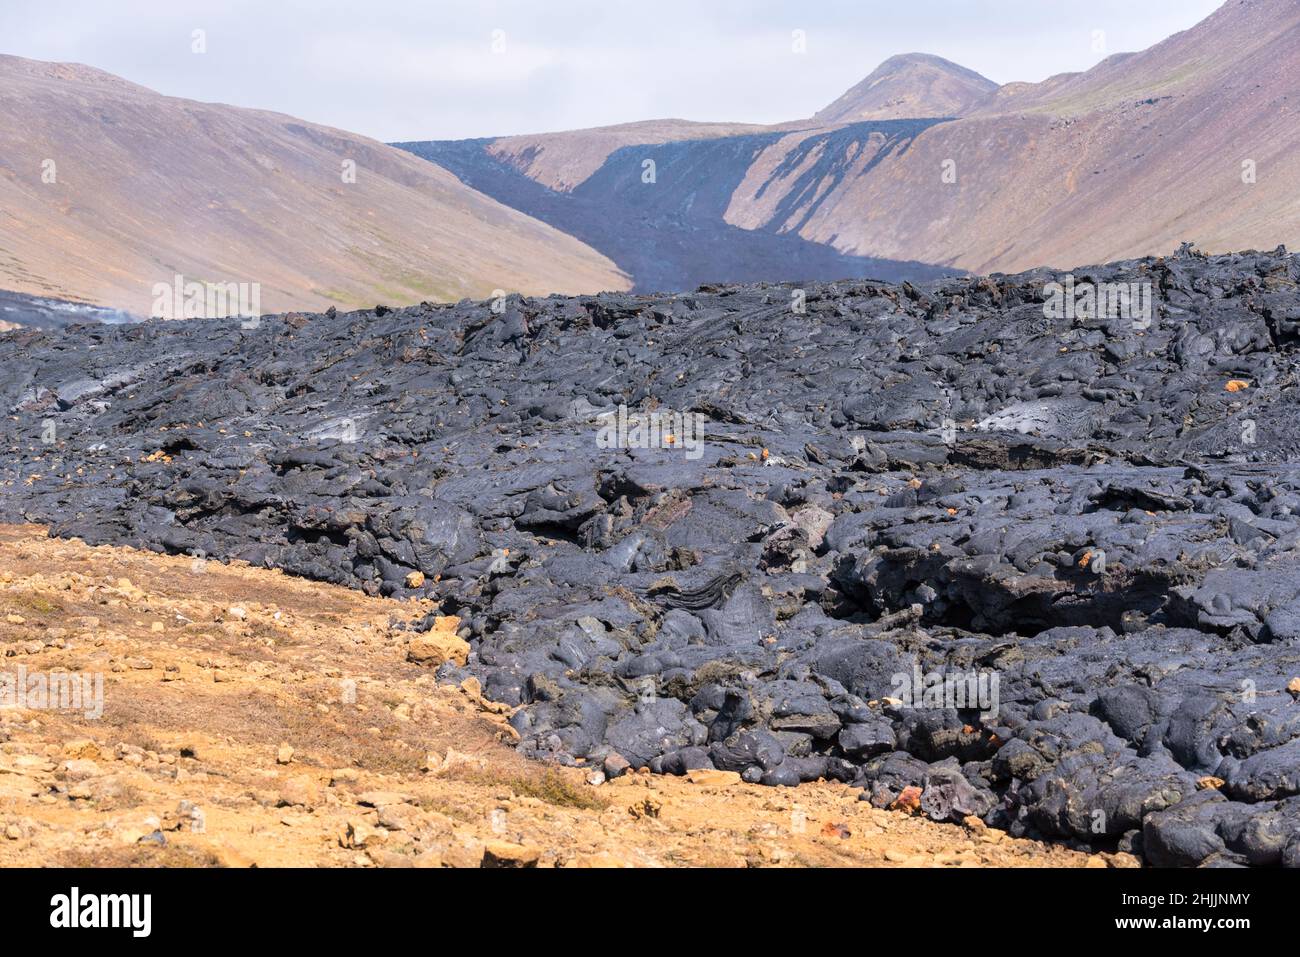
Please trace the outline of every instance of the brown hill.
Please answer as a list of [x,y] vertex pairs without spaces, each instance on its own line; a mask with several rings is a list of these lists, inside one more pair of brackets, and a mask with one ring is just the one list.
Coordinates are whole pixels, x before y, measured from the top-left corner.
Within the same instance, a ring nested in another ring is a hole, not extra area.
[[552,190],[569,193],[596,174],[614,152],[624,147],[717,139],[791,130],[811,130],[864,120],[948,117],[962,115],[998,91],[998,85],[970,70],[936,56],[909,54],[891,58],[862,82],[810,119],[770,125],[666,119],[642,121],[580,130],[508,136],[484,141],[485,152]]
[[[264,311],[487,297],[496,289],[537,294],[627,288],[630,282],[606,258],[569,236],[475,192],[439,168],[373,140],[279,114],[165,97],[96,69],[0,56],[0,288],[105,304],[147,315],[152,305],[152,286],[180,274],[195,281],[260,283]],[[355,182],[344,182],[344,161],[356,162]],[[53,160],[56,182],[45,182],[46,160]]]
[[[978,272],[1012,272],[1044,265],[1062,267],[1170,252],[1187,240],[1210,252],[1300,244],[1300,4],[1297,0],[1230,0],[1211,17],[1143,52],[1113,55],[1089,71],[997,87],[977,74],[936,57],[913,54],[896,57],[811,119],[766,127],[660,121],[582,131],[475,141],[487,160],[523,174],[550,191],[608,196],[606,209],[590,203],[596,220],[614,215],[627,197],[615,191],[642,156],[624,148],[646,146],[645,157],[672,160],[675,189],[632,192],[637,220],[665,231],[684,214],[678,194],[721,204],[724,225],[754,232],[778,233],[860,259],[917,262]],[[507,177],[495,185],[480,177],[473,183],[495,197],[571,230],[548,212],[553,204],[545,191],[521,191]],[[608,255],[616,255],[594,232],[572,231]]]
[[767,127],[746,124],[695,122],[677,119],[664,119],[637,122],[568,132],[511,136],[493,140],[487,146],[487,152],[552,190],[570,192],[596,173],[614,151],[627,146],[722,138],[762,131]]
[[865,79],[816,115],[814,119],[820,125],[856,122],[866,120],[949,117],[963,116],[998,90],[998,85],[977,73],[940,57],[926,54],[913,53],[891,57]]
[[[1183,240],[1193,240],[1209,252],[1300,242],[1300,4],[1293,0],[1232,0],[1206,21],[1142,53],[1112,57],[1086,73],[1005,87],[966,118],[930,127],[903,150],[818,160],[854,164],[854,175],[845,175],[799,204],[783,201],[805,187],[808,169],[791,161],[812,134],[792,135],[762,151],[727,211],[727,222],[750,228],[780,228],[846,252],[954,265],[973,271],[1014,271],[1046,264],[1062,267],[1171,251]],[[945,168],[955,173],[955,182],[944,182]]]

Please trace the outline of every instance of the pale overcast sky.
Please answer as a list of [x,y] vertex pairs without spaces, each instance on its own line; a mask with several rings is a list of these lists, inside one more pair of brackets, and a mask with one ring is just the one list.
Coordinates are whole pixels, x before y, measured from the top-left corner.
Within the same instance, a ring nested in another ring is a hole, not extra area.
[[[0,0],[0,52],[32,58],[88,63],[169,95],[276,110],[385,140],[442,139],[570,129],[661,117],[769,123],[810,116],[895,53],[928,52],[952,59],[1000,83],[1086,69],[1109,53],[1140,50],[1197,23],[1221,4],[1221,0],[595,0],[61,0]],[[193,30],[206,31],[206,53],[191,52]],[[792,52],[794,30],[805,31],[806,54]],[[1104,31],[1105,54],[1094,49],[1094,31]]]

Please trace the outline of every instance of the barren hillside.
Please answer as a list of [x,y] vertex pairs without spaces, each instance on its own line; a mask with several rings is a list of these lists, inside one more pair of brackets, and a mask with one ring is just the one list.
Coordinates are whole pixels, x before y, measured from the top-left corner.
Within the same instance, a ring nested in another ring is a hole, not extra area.
[[261,283],[261,307],[266,311],[487,297],[495,289],[548,293],[627,288],[628,282],[609,261],[578,241],[467,188],[448,173],[379,142],[278,114],[164,97],[96,69],[0,56],[0,289],[82,300],[149,315],[154,283],[172,283],[177,273],[193,281]]

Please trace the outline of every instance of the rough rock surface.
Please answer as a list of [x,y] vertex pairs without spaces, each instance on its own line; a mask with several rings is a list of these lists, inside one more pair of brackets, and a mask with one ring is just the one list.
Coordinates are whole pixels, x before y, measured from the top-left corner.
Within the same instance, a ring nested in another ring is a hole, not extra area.
[[[37,526],[0,526],[0,675],[103,672],[102,716],[74,709],[0,709],[0,866],[480,867],[509,862],[538,867],[1131,867],[1138,862],[1127,853],[1087,855],[1047,843],[1011,839],[974,821],[944,824],[873,808],[840,782],[811,783],[778,792],[715,770],[678,777],[633,772],[608,781],[599,773],[526,760],[514,748],[504,706],[483,699],[475,681],[439,684],[430,670],[404,660],[409,634],[393,626],[431,610],[430,602],[381,598],[272,571],[49,538]],[[236,595],[244,616],[229,613]]]
[[[442,664],[440,678],[477,678],[487,698],[512,706],[523,753],[566,763],[681,773],[712,768],[776,786],[824,778],[856,785],[875,806],[912,806],[937,821],[978,817],[996,829],[1139,853],[1155,864],[1300,865],[1300,706],[1288,686],[1300,673],[1300,424],[1297,420],[1300,260],[1281,251],[1207,258],[1186,249],[1177,256],[1076,271],[1077,282],[1151,282],[1157,307],[1150,321],[1045,317],[1046,272],[895,287],[875,282],[710,288],[682,296],[522,299],[342,315],[265,317],[257,327],[201,322],[12,333],[0,339],[4,520],[51,522],[55,535],[261,564],[383,595],[434,598],[472,647],[464,665]],[[676,438],[657,449],[602,448],[596,438],[618,407],[704,415],[703,445]]]

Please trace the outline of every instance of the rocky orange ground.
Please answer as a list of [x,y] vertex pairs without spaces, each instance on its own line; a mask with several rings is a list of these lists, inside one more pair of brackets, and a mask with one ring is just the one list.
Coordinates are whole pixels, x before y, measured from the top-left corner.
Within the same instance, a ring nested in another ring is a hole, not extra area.
[[0,526],[0,675],[102,674],[102,715],[96,716],[93,695],[74,710],[0,708],[0,865],[476,866],[497,864],[551,866],[1127,866],[1127,856],[1095,856],[870,808],[847,786],[824,783],[783,790],[745,785],[734,775],[708,771],[691,780],[634,775],[594,784],[586,772],[528,763],[514,753],[504,708],[483,700],[474,686],[438,687],[429,668],[408,661],[409,633],[394,627],[431,611],[428,603],[389,601],[256,569],[48,539],[42,528]]

